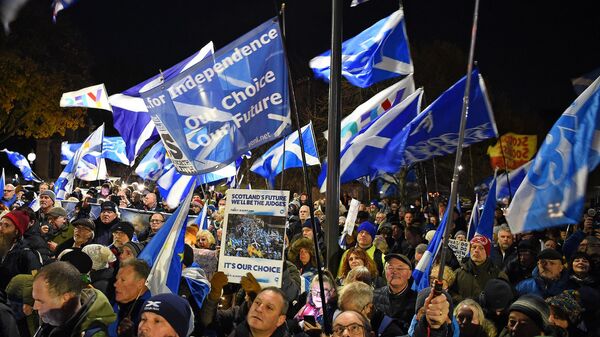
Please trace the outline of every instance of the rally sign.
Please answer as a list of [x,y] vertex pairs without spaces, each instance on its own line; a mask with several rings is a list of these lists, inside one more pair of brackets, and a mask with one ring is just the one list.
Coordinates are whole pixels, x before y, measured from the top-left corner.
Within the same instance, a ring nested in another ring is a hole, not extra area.
[[278,23],[275,19],[271,19],[218,51],[214,56],[204,59],[158,87],[142,94],[145,103],[177,171],[187,175],[195,175],[213,171],[224,167],[238,158],[249,150],[283,136],[289,133],[291,123],[288,102],[288,72]]
[[284,240],[287,215],[287,207],[289,199],[289,191],[265,190],[251,190],[231,189],[227,191],[225,217],[222,231],[224,236],[221,245],[218,270],[226,274],[230,282],[239,283],[242,277],[251,272],[262,286],[281,286],[284,258]]
[[60,107],[84,107],[102,109],[112,111],[112,109],[108,101],[108,96],[104,84],[95,85],[75,91],[63,93],[60,102]]
[[469,242],[467,241],[461,241],[453,239],[449,239],[448,242],[448,246],[454,253],[454,254],[458,260],[458,261],[462,261],[462,259],[468,255],[469,251]]
[[525,164],[532,158],[536,151],[537,141],[537,135],[524,135],[512,133],[506,133],[500,137],[498,141],[495,145],[488,148],[488,154],[490,157],[490,161],[492,168],[497,168],[502,169],[513,170]]

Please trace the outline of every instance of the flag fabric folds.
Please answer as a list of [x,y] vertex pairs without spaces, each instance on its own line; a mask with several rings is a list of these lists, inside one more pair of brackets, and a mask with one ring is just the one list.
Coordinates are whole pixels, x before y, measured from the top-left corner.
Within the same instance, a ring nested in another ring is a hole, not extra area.
[[591,85],[599,76],[600,78],[600,68],[596,68],[590,72],[577,78],[572,80],[572,84],[575,91],[577,95],[581,95],[587,87]]
[[196,224],[197,225],[199,230],[207,230],[208,228],[208,219],[207,215],[208,211],[208,202],[204,202],[204,204],[200,214],[196,218],[194,224]]
[[184,248],[184,239],[187,223],[187,216],[194,189],[190,189],[184,201],[170,217],[141,252],[138,258],[146,261],[151,268],[146,284],[152,295],[163,293],[178,293],[182,272],[182,263]]
[[[525,164],[508,173],[507,172],[500,174],[496,180],[497,185],[496,188],[496,199],[508,198],[512,199],[513,196],[524,179],[528,171],[531,166],[532,161],[530,161]],[[510,190],[509,187],[509,182],[510,184]]]
[[108,95],[104,84],[93,85],[76,91],[63,93],[60,102],[60,107],[78,107],[93,108],[107,110],[112,112],[112,109],[108,101]]
[[163,174],[166,160],[166,151],[162,143],[162,141],[158,141],[147,153],[143,159],[139,163],[135,170],[135,172],[137,175],[145,180],[149,180],[154,181],[158,180],[162,174]]
[[598,78],[568,107],[551,129],[533,161],[525,178],[517,190],[506,215],[508,223],[514,233],[537,230],[560,225],[579,223],[583,210],[588,174],[595,169],[600,161],[600,126],[598,122],[600,118],[600,78]]
[[[267,179],[272,186],[274,186],[276,176],[287,168],[302,167],[302,161],[301,150],[297,130],[275,144],[256,161],[249,170]],[[313,129],[312,121],[301,129],[303,143],[306,156],[307,166],[320,165],[319,156]]]
[[440,224],[435,232],[435,234],[428,245],[427,249],[419,261],[412,274],[414,280],[411,289],[418,292],[430,286],[430,282],[429,278],[431,270],[440,248],[443,242],[443,236],[448,220],[449,209],[447,209]]
[[[372,163],[380,157],[385,155],[387,146],[391,139],[416,116],[420,108],[423,89],[418,89],[405,100],[380,116],[364,128],[350,140],[340,154],[340,182],[344,183],[352,181],[364,176],[375,174],[378,170],[376,166],[372,166]],[[322,192],[325,190],[327,169],[324,163],[319,178],[319,183]]]
[[[102,152],[101,157],[119,163],[126,165],[130,164],[125,151],[125,143],[121,136],[117,136],[115,137],[104,137],[103,139]],[[61,165],[66,165],[73,155],[76,150],[83,144],[81,143],[73,143],[63,142],[61,145]]]
[[470,241],[474,235],[477,229],[477,226],[480,220],[481,216],[479,206],[480,201],[479,200],[479,193],[476,193],[472,211],[471,216],[469,220],[469,222],[467,234],[467,240]]
[[102,148],[102,142],[104,131],[104,124],[103,124],[85,139],[82,145],[74,154],[55,183],[54,191],[58,200],[63,200],[67,194],[72,192],[74,179],[77,173],[83,173],[83,176],[91,178],[97,177],[91,180],[104,179],[104,177],[100,178],[103,160],[100,156]]
[[78,0],[54,0],[52,7],[53,7],[53,22],[56,23],[56,20],[58,13],[64,9],[68,8],[76,2]]
[[[341,121],[341,141],[340,148],[343,148],[351,137],[356,134],[365,126],[382,114],[405,99],[415,91],[415,87],[413,74],[410,74],[403,79],[378,93],[365,102],[360,105],[351,113]],[[326,140],[328,135],[326,130],[324,133]]]
[[[466,84],[466,77],[463,78],[446,91],[421,113],[407,126],[395,136],[388,147],[387,153],[374,165],[387,172],[395,173],[403,166],[435,157],[455,153],[458,140],[460,123],[464,93]],[[469,108],[464,141],[464,147],[498,135],[497,129],[482,77],[475,69],[472,74],[473,78],[470,94]]]
[[[353,85],[364,88],[380,81],[399,76],[407,75],[413,72],[413,68],[405,26],[403,10],[397,10],[388,17],[381,20],[356,36],[342,43],[342,75]],[[309,65],[316,77],[329,81],[330,75],[330,66],[331,50],[311,59]]]
[[502,169],[513,170],[521,166],[530,160],[535,155],[537,143],[537,135],[523,135],[510,132],[501,136],[496,144],[488,147],[487,153],[490,157],[490,163],[493,170],[497,168]]
[[[497,206],[496,194],[497,180],[497,176],[492,182],[490,186],[488,194],[485,202],[483,211],[477,224],[474,232],[477,234],[482,235],[486,237],[493,243],[493,231],[495,215],[496,206]],[[469,233],[470,235],[473,231],[471,229]]]
[[32,170],[27,159],[23,155],[18,152],[10,151],[6,148],[0,151],[7,154],[9,160],[13,165],[19,169],[25,181],[33,181],[38,183],[43,182]]
[[150,90],[176,76],[208,56],[213,54],[213,43],[210,42],[196,53],[176,65],[157,75],[119,94],[111,95],[109,101],[113,111],[114,126],[118,130],[126,144],[126,151],[127,157],[130,162],[134,162],[135,158],[148,146],[159,139],[158,133],[151,119],[145,104],[140,93]]

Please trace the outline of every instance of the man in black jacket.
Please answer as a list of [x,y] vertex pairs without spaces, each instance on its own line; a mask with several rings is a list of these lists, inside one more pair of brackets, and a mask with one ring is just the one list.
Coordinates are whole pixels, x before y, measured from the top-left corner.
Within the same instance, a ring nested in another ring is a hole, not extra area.
[[99,217],[94,221],[95,225],[95,232],[94,239],[93,243],[101,244],[107,246],[111,244],[113,240],[112,235],[111,228],[115,225],[120,222],[117,212],[117,207],[115,203],[111,201],[106,201],[101,204],[101,212]]

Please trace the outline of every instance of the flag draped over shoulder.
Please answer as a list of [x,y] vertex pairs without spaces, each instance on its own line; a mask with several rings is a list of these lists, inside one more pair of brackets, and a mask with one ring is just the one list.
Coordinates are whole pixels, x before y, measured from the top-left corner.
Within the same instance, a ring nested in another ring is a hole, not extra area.
[[176,76],[185,70],[191,67],[208,56],[213,54],[213,44],[211,41],[199,51],[176,65],[157,75],[119,94],[111,95],[109,100],[113,113],[114,125],[121,135],[126,144],[126,151],[127,157],[130,162],[134,162],[135,158],[148,146],[159,139],[158,133],[152,121],[145,104],[141,97],[141,93],[152,89],[164,82]]
[[[402,166],[429,159],[433,157],[455,153],[458,142],[461,115],[466,82],[465,76],[461,80],[448,89],[392,139],[385,155],[374,165],[387,172],[396,173]],[[497,130],[493,114],[488,99],[483,80],[478,71],[474,69],[472,76],[468,115],[465,133],[464,147],[492,137],[497,137]]]
[[[413,74],[410,74],[398,82],[379,92],[368,100],[360,105],[351,113],[341,121],[341,132],[340,130],[341,142],[340,147],[343,149],[346,144],[353,135],[357,134],[360,130],[386,111],[400,103],[415,91],[415,87]],[[324,131],[325,139],[328,135],[328,131]]]
[[506,217],[509,225],[514,233],[537,230],[555,226],[578,223],[582,215],[588,174],[595,169],[600,161],[600,78],[598,78],[567,108],[551,129],[533,161],[525,178],[519,187],[507,211]]
[[77,173],[82,173],[90,178],[94,178],[94,173],[96,173],[96,179],[91,180],[104,179],[100,177],[101,164],[104,161],[99,161],[101,152],[104,132],[104,123],[85,139],[82,145],[74,154],[55,183],[54,191],[58,200],[63,200],[67,194],[72,192],[74,179]]
[[186,228],[188,212],[194,189],[190,189],[184,201],[168,219],[142,251],[138,258],[146,261],[151,267],[150,274],[146,280],[146,284],[152,295],[163,293],[178,293],[182,272],[182,263],[184,248],[184,240]]
[[40,183],[42,181],[32,170],[26,158],[21,154],[17,152],[9,151],[8,149],[4,149],[0,151],[7,154],[9,160],[13,165],[19,169],[25,181],[32,181]]
[[428,245],[427,249],[419,261],[412,274],[414,280],[411,289],[418,292],[430,286],[429,276],[433,265],[437,255],[443,242],[443,236],[448,220],[449,209],[447,209],[440,224],[436,230],[434,236]]
[[[356,36],[342,43],[342,75],[353,85],[364,88],[383,80],[412,73],[413,68],[405,26],[403,10],[399,9],[389,16],[381,20]],[[309,65],[313,70],[316,77],[329,81],[330,75],[330,65],[331,51],[327,51],[311,60]]]
[[60,107],[80,107],[102,109],[107,110],[112,112],[112,109],[108,101],[108,96],[104,84],[93,85],[76,91],[63,93],[60,102]]
[[[378,157],[385,155],[386,147],[395,134],[410,122],[416,116],[420,108],[423,89],[418,89],[406,99],[377,118],[363,129],[350,140],[340,154],[340,179],[341,183],[349,182],[365,176],[370,176],[374,174],[378,171],[377,167],[371,165]],[[322,193],[325,189],[326,185],[326,178],[327,169],[325,163],[319,176],[319,183]]]
[[[275,144],[256,161],[255,161],[250,170],[268,179],[271,185],[274,186],[276,176],[287,168],[302,167],[302,159],[299,139],[297,130]],[[307,166],[320,165],[319,157],[312,123],[312,121],[301,129],[303,143],[306,156]]]

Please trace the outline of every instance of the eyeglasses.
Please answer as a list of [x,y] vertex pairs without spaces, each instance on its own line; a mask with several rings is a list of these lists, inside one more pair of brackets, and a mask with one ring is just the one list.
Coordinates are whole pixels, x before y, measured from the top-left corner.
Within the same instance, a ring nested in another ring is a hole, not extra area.
[[4,192],[14,192],[14,190],[5,189]]
[[347,328],[350,335],[358,335],[362,333],[364,328],[364,326],[357,323],[353,323],[345,326],[343,325],[337,325],[333,327],[333,335],[336,336],[342,336],[344,332]]
[[152,223],[161,223],[164,221],[162,220],[157,219],[153,219],[149,221]]
[[[310,293],[314,296],[320,296],[321,294],[320,290],[311,290]],[[325,295],[328,296],[331,294],[331,290],[327,289],[325,289]]]
[[390,272],[397,272],[406,271],[410,271],[410,269],[408,268],[400,267],[396,267],[386,266],[386,270]]

